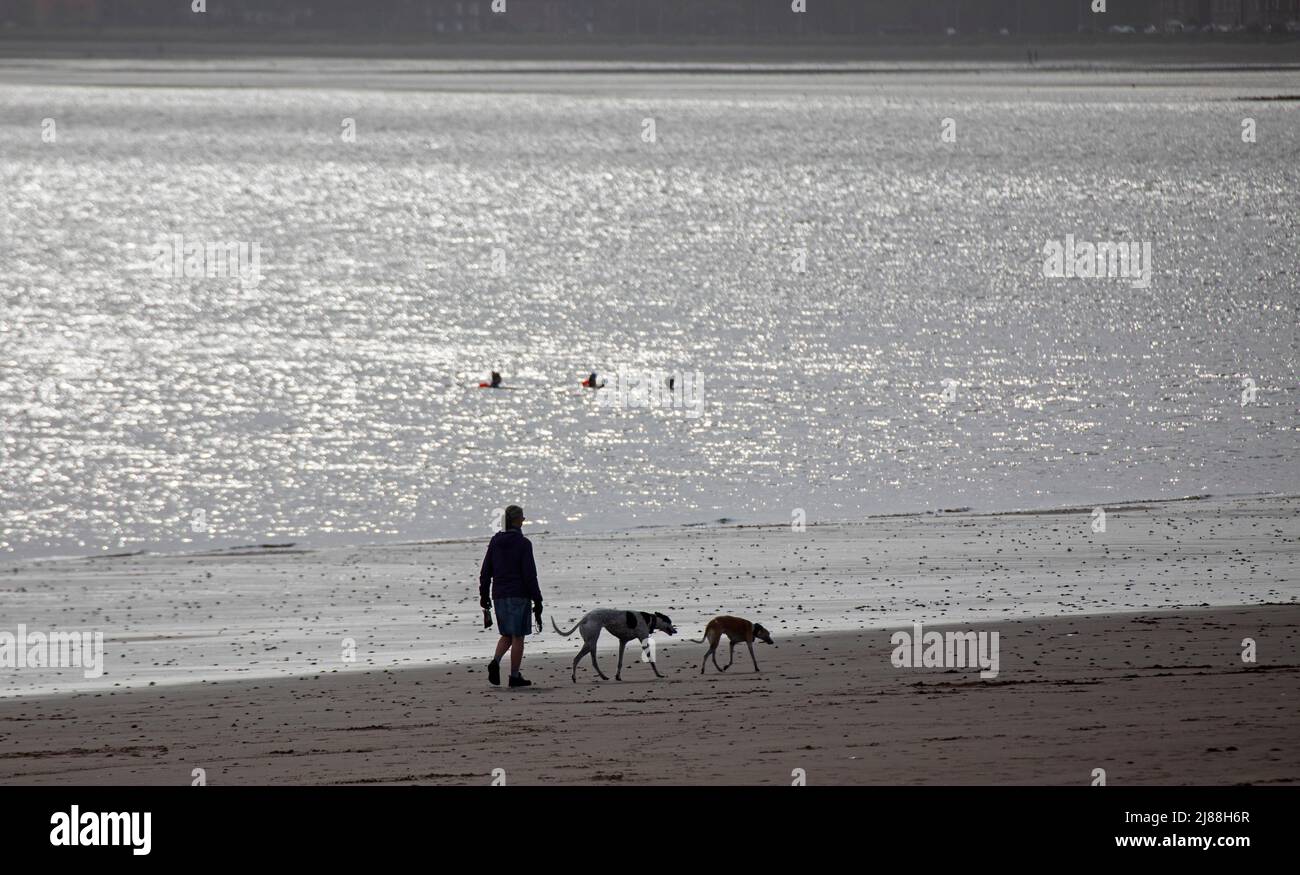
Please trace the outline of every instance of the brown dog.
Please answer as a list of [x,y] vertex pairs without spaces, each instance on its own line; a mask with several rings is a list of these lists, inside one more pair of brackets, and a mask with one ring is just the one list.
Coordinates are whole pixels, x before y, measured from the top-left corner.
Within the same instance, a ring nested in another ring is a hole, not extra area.
[[[706,639],[710,645],[701,666],[701,675],[705,672],[707,661],[711,655],[715,666],[719,671],[726,671],[734,661],[734,648],[739,641],[743,641],[747,644],[756,673],[759,671],[753,648],[753,641],[757,639],[775,647],[769,632],[763,626],[738,617],[723,615],[714,618],[708,623],[702,639],[691,639],[697,643],[703,643]],[[730,646],[729,663],[725,666],[719,666],[716,659],[716,650],[721,637],[724,633],[728,637]]]

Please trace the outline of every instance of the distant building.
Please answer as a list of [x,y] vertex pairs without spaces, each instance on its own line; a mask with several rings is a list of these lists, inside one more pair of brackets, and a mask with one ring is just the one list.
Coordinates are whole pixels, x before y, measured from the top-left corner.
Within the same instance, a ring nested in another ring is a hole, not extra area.
[[1284,31],[1289,23],[1300,22],[1300,0],[1165,0],[1161,5],[1161,28],[1173,22],[1189,27],[1203,28],[1208,25],[1223,28],[1263,29],[1269,27],[1276,31]]
[[[29,4],[32,8],[29,14],[30,22],[39,26],[63,25],[67,24],[78,25],[93,25],[99,22],[99,0],[35,0]],[[19,8],[24,4],[17,2]]]

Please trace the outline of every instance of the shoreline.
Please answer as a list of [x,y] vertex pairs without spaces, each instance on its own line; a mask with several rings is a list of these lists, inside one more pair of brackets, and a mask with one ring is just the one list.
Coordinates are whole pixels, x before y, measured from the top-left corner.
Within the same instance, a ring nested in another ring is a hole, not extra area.
[[[118,553],[38,556],[0,560],[0,574],[38,565],[135,558],[177,559],[219,557],[238,555],[274,555],[288,552],[309,553],[331,550],[371,550],[480,543],[483,539],[477,535],[322,544],[301,540],[236,544],[208,548],[173,550],[143,547]],[[1010,516],[1035,516],[1091,513],[1097,505],[1069,504],[1039,508],[994,509],[988,510],[965,507],[899,512],[864,514],[860,519],[836,518],[808,521],[807,528],[866,526],[872,521],[963,515],[974,518]],[[592,537],[628,536],[678,531],[766,529],[787,529],[789,522],[742,522],[726,517],[714,521],[650,524],[629,528],[618,528],[584,531],[554,531],[544,528],[529,532],[530,536],[578,539]],[[1220,495],[1206,493],[1170,498],[1132,499],[1100,505],[1108,511],[1138,511],[1187,502],[1249,500],[1298,500],[1300,493],[1281,492]]]
[[[524,671],[538,686],[521,692],[487,686],[481,660],[392,670],[352,670],[268,681],[243,680],[152,689],[0,700],[0,781],[6,784],[189,785],[193,768],[204,768],[208,784],[489,784],[494,768],[506,768],[509,784],[789,785],[793,769],[805,769],[808,784],[1050,784],[1087,786],[1103,768],[1111,785],[1300,784],[1300,743],[1292,724],[1300,665],[1300,605],[1288,604],[985,622],[965,628],[1000,631],[1001,666],[997,679],[981,680],[976,669],[893,667],[889,630],[796,636],[756,649],[762,672],[755,675],[742,646],[730,672],[698,674],[703,644],[659,648],[660,681],[638,659],[625,662],[623,682],[613,681],[614,648],[607,638],[599,656],[611,681],[597,682],[586,663],[571,683],[568,656],[526,657]],[[1249,637],[1258,644],[1256,664],[1242,663],[1242,640]]]

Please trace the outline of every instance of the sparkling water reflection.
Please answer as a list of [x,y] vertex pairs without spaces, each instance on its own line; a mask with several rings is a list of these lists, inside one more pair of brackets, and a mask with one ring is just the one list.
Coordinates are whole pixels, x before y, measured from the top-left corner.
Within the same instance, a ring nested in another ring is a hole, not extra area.
[[[798,507],[812,520],[950,507],[1015,508],[1211,493],[1300,490],[1297,420],[1297,113],[1292,105],[1139,98],[1116,89],[1025,97],[1011,85],[945,99],[942,91],[883,87],[743,96],[695,94],[666,80],[659,96],[241,89],[0,87],[0,420],[0,554],[23,557],[282,541],[325,544],[485,533],[494,507],[520,501],[539,525],[557,531],[732,520],[786,521]],[[670,409],[603,410],[578,381],[621,365],[704,374],[704,414],[696,420]],[[1068,233],[1087,240],[1152,241],[1156,274],[1149,290],[1118,280],[1044,279],[1041,247]],[[259,241],[265,252],[256,289],[225,279],[164,279],[151,274],[150,246],[171,233],[206,241]],[[1244,113],[1259,119],[1260,142],[1246,146],[1236,134]],[[515,391],[474,388],[494,368]],[[41,143],[38,119],[57,119],[58,142]],[[957,143],[940,142],[942,118],[957,119]],[[1243,377],[1260,387],[1254,404],[1239,403]],[[642,140],[643,118],[655,117],[657,143]],[[356,119],[356,142],[342,140],[343,118]]]

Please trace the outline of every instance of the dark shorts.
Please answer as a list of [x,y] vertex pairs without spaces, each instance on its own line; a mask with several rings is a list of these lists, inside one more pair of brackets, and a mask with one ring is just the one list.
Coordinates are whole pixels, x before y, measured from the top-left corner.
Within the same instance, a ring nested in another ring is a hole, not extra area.
[[499,633],[504,636],[515,636],[522,637],[532,633],[531,599],[516,597],[509,597],[494,600],[495,611]]

